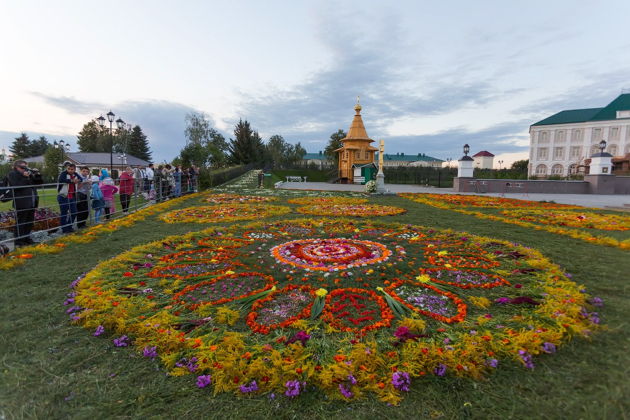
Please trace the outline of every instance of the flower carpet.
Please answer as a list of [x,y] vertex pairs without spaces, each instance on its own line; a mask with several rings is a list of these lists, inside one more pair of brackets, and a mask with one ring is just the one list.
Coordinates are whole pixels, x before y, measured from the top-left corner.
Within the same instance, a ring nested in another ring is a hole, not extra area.
[[596,209],[565,205],[554,203],[518,200],[486,196],[446,194],[421,194],[405,193],[399,195],[416,202],[438,208],[472,216],[483,219],[516,225],[537,230],[542,230],[596,244],[630,250],[630,237],[622,232],[630,229],[630,217],[623,214],[604,213]]
[[249,195],[245,195],[229,193],[220,193],[218,194],[210,194],[204,197],[201,201],[207,203],[216,204],[249,203],[263,203],[268,202],[275,201],[279,198],[271,196]]
[[325,216],[349,216],[365,218],[365,217],[386,216],[398,215],[407,212],[404,208],[383,205],[369,204],[315,204],[298,207],[297,212],[308,215]]
[[[388,403],[397,404],[415,381],[423,382],[430,377],[453,376],[480,379],[502,366],[516,364],[531,370],[539,357],[546,357],[572,337],[587,337],[598,328],[600,299],[592,298],[561,269],[537,251],[502,240],[419,226],[343,219],[296,219],[212,227],[183,235],[172,236],[134,248],[100,264],[73,282],[66,304],[70,319],[120,347],[132,347],[147,359],[159,359],[171,375],[189,375],[191,386],[240,395],[282,394],[289,399],[319,389],[332,398],[349,401],[371,394]],[[214,220],[213,206],[164,215],[168,221]]]
[[286,206],[282,206],[258,204],[218,204],[211,206],[201,206],[189,207],[169,212],[161,215],[160,220],[169,223],[216,223],[249,220],[281,215],[290,213],[291,209]]

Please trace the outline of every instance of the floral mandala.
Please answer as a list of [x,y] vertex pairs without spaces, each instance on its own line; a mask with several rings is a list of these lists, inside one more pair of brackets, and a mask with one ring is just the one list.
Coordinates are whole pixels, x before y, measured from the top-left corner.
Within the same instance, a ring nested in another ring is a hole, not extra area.
[[289,207],[283,206],[256,204],[221,204],[210,206],[199,206],[170,211],[161,215],[160,220],[169,223],[220,223],[243,220],[251,220],[261,218],[271,217],[285,214],[291,211]]
[[381,400],[397,404],[412,382],[428,375],[481,377],[503,364],[517,363],[533,369],[535,355],[550,353],[573,336],[587,336],[597,328],[599,299],[590,297],[559,268],[536,251],[499,240],[449,231],[440,231],[417,226],[332,219],[314,220],[300,219],[212,228],[140,246],[102,263],[72,284],[74,289],[66,303],[72,320],[94,331],[94,335],[110,334],[117,346],[133,345],[146,357],[159,358],[171,375],[195,374],[196,386],[240,394],[281,392],[289,398],[317,388],[335,398],[349,400],[374,392]]
[[205,197],[200,201],[213,204],[217,204],[250,203],[262,203],[274,201],[278,199],[277,197],[269,196],[241,195],[237,194],[225,193],[221,193],[217,194],[210,194]]
[[314,204],[296,208],[299,213],[310,215],[327,216],[344,216],[363,217],[386,216],[401,214],[406,212],[406,209],[398,207],[372,204],[325,204]]

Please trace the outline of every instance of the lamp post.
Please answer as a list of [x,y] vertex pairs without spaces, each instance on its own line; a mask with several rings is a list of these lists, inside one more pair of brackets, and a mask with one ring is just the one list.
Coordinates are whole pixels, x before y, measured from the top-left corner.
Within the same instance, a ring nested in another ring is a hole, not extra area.
[[450,164],[452,160],[453,159],[449,157],[449,158],[446,159],[447,163],[447,167],[450,169],[451,168]]
[[607,142],[603,139],[602,139],[599,144],[600,153],[604,153],[604,151],[607,145]]
[[54,141],[53,146],[55,148],[61,150],[62,163],[62,165],[65,160],[65,153],[70,151],[70,143],[65,143],[64,139],[59,141],[60,142]]
[[463,147],[463,151],[465,156],[468,156],[468,154],[470,150],[470,146],[467,144],[466,143]]
[[[113,175],[113,125],[115,114],[110,110],[106,115],[109,122],[110,146],[110,176]],[[105,127],[105,119],[102,115],[95,119],[101,128]],[[119,130],[122,130],[125,126],[125,122],[120,118],[115,121]]]
[[503,160],[499,160],[498,162],[499,166],[499,170],[503,169],[502,168],[502,165],[504,161]]

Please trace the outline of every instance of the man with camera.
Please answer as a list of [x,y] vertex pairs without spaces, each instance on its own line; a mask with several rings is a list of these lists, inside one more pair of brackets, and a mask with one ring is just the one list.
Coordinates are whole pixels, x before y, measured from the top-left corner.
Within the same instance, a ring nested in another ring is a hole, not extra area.
[[9,173],[5,179],[5,183],[8,188],[4,192],[4,196],[12,200],[16,215],[16,225],[14,226],[15,242],[15,246],[22,246],[32,244],[33,242],[30,236],[33,227],[35,210],[39,204],[39,200],[36,185],[41,185],[43,182],[42,176],[37,169],[30,169],[25,161],[21,160],[16,160],[13,165],[13,170]]
[[78,184],[84,180],[76,172],[76,165],[71,162],[64,163],[65,169],[59,176],[57,184],[57,198],[60,208],[60,223],[63,233],[70,233],[74,232],[73,226],[77,215],[77,198]]

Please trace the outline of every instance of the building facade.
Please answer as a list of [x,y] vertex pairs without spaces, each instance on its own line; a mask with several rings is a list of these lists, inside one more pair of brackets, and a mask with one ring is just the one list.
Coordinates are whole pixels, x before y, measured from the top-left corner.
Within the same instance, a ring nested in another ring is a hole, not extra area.
[[484,150],[479,152],[472,156],[474,161],[473,167],[481,169],[493,169],[493,161],[495,155],[489,152]]
[[564,177],[586,171],[591,156],[599,151],[599,144],[603,139],[608,143],[605,151],[617,158],[622,158],[630,153],[630,93],[626,93],[619,96],[605,107],[562,111],[538,122],[530,126],[530,140],[529,173],[530,177],[540,177],[559,176]]

